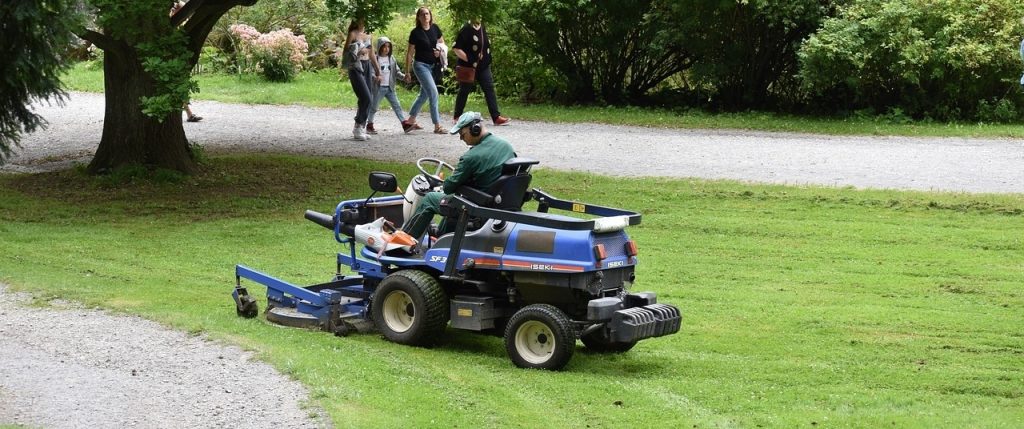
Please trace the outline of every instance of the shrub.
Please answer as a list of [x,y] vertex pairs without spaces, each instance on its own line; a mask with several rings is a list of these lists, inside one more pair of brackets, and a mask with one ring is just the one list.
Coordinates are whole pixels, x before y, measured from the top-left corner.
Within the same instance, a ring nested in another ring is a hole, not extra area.
[[672,2],[664,0],[646,0],[631,2],[611,0],[520,0],[511,4],[510,19],[511,40],[529,50],[534,55],[516,59],[524,63],[534,56],[558,74],[570,99],[579,102],[601,101],[616,104],[622,104],[640,98],[667,78],[689,67],[693,59],[686,47],[675,43],[673,39],[661,37],[665,32],[677,31],[675,17],[665,12]]
[[977,118],[979,121],[993,123],[1008,123],[1021,118],[1018,108],[1011,100],[1005,99],[979,100],[977,112]]
[[242,24],[235,24],[230,27],[230,34],[238,40],[239,52],[244,59],[239,61],[239,71],[244,72],[248,69],[258,68],[269,81],[284,82],[292,80],[297,72],[302,66],[308,47],[304,36],[295,36],[290,29],[283,29],[264,34],[259,33],[255,28]]
[[230,28],[234,24],[245,23],[261,31],[271,31],[289,27],[296,35],[304,35],[308,44],[314,51],[339,30],[337,21],[330,17],[324,0],[275,0],[273,1],[259,1],[253,6],[232,8],[216,23],[208,38],[208,43],[221,51],[229,57],[234,55],[236,48]]
[[821,29],[804,43],[800,51],[800,77],[804,85],[820,105],[851,109],[870,108],[880,112],[896,107],[916,118],[928,117],[943,120],[1014,116],[1020,111],[1021,99],[1015,89],[1021,66],[1017,52],[1024,6],[1015,0],[855,0],[836,17],[825,21]]
[[690,72],[690,87],[715,104],[729,109],[779,107],[780,103],[791,104],[800,100],[799,84],[795,77],[799,64],[797,54],[803,40],[819,28],[822,20],[835,14],[837,6],[848,0],[794,0],[784,1],[762,0],[734,1],[679,0],[668,2],[667,11],[677,24],[673,30],[664,32],[663,36],[690,50],[697,59]]

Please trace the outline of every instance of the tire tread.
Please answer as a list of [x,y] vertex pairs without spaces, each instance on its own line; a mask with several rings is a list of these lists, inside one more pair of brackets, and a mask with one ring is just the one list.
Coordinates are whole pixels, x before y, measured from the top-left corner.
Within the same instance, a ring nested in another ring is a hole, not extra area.
[[[507,354],[518,367],[551,370],[560,370],[570,361],[576,346],[576,334],[568,317],[556,307],[546,304],[532,304],[521,309],[515,313],[509,321],[504,336]],[[551,359],[541,364],[532,364],[521,358],[516,351],[515,340],[516,331],[522,321],[537,320],[549,325],[556,337],[556,348]]]

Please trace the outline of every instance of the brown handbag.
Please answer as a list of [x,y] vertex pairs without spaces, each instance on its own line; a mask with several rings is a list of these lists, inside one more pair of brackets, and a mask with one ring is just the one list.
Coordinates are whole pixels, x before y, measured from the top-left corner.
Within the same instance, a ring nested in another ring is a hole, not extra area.
[[476,69],[472,67],[456,65],[456,80],[461,83],[471,84],[475,82],[475,75]]
[[[467,66],[456,65],[456,81],[465,84],[472,84],[476,83],[475,75],[476,73],[476,68]],[[481,39],[481,47],[486,49],[486,39],[483,39],[483,26],[479,31],[479,36]],[[483,56],[483,48],[477,54],[477,63]],[[467,63],[468,61],[468,51],[467,53]],[[475,61],[474,66],[477,64]]]

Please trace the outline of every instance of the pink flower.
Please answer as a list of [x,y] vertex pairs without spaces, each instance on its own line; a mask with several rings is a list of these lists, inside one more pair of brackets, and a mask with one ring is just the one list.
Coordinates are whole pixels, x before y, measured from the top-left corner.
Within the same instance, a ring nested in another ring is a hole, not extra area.
[[234,24],[229,27],[230,33],[241,41],[243,50],[274,56],[279,55],[284,56],[297,67],[301,66],[308,51],[308,44],[304,35],[294,35],[291,30],[286,28],[266,33],[261,33],[253,27],[243,24]]
[[245,24],[234,24],[229,27],[229,32],[236,37],[244,41],[250,41],[254,40],[260,36],[260,32],[253,27]]

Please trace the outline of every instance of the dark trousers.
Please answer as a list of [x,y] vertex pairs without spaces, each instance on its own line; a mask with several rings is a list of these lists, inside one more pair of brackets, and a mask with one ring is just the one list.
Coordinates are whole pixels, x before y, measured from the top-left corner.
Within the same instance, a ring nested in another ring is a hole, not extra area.
[[362,125],[366,123],[369,107],[373,98],[370,90],[371,86],[369,61],[361,61],[360,65],[348,70],[349,79],[358,101],[357,106],[357,112],[355,118],[356,123]]
[[[479,83],[484,94],[490,115],[492,120],[497,118],[500,114],[494,89],[493,79],[489,65],[482,68],[477,68],[475,76],[476,82]],[[464,110],[469,93],[475,90],[476,83],[459,83],[459,91],[457,95],[453,112],[455,118],[461,116]]]

